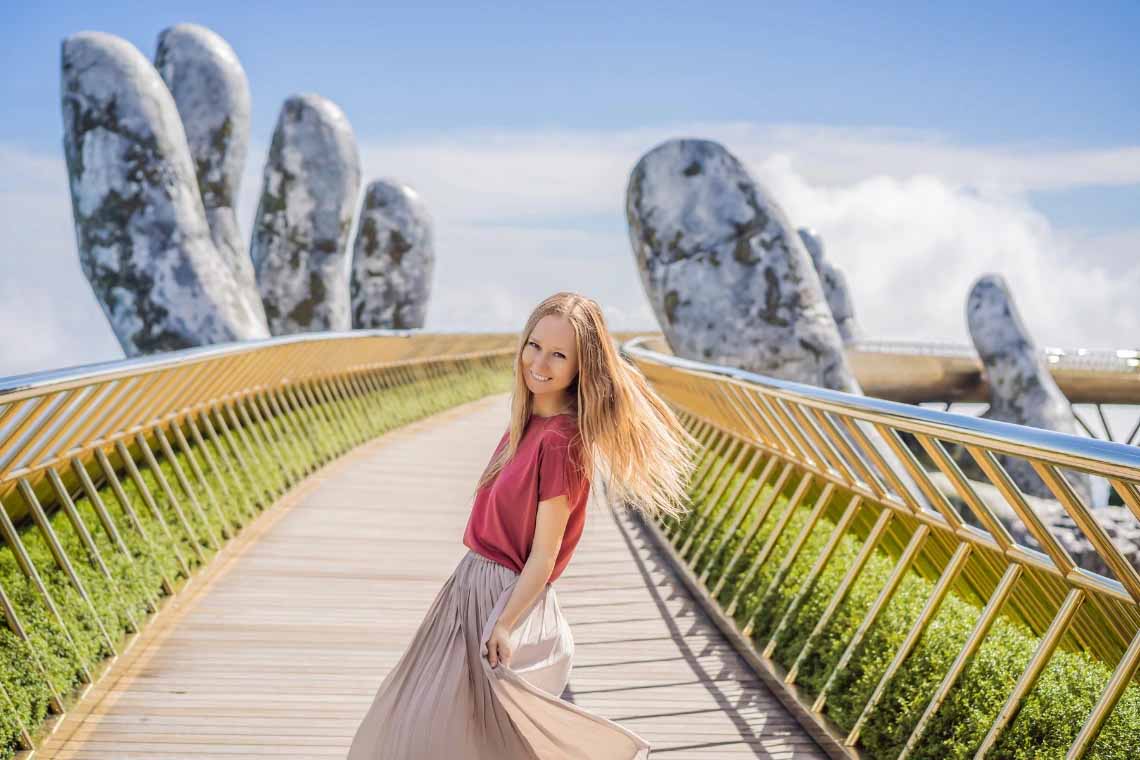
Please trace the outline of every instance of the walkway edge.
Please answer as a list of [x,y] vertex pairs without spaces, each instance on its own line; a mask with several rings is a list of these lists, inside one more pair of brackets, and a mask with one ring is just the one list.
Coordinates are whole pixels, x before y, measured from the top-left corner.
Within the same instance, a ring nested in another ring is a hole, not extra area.
[[[844,746],[842,736],[833,723],[824,716],[811,713],[796,697],[797,687],[785,684],[778,665],[764,659],[740,632],[734,622],[722,610],[653,521],[645,518],[638,510],[630,510],[641,531],[648,536],[690,593],[728,641],[806,732],[832,760],[861,760],[862,755],[857,749]],[[621,508],[611,503],[610,508],[615,510]]]

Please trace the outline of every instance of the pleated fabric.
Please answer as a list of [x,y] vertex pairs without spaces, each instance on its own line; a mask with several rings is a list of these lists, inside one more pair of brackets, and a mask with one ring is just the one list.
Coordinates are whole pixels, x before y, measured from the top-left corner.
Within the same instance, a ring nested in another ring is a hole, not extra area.
[[510,665],[491,666],[483,655],[485,644],[519,577],[514,571],[469,550],[439,592],[402,657],[381,684],[352,741],[347,760],[627,760],[647,760],[651,745],[631,730],[559,698],[569,681],[575,647],[570,629],[560,609],[554,587],[549,584],[512,632]]

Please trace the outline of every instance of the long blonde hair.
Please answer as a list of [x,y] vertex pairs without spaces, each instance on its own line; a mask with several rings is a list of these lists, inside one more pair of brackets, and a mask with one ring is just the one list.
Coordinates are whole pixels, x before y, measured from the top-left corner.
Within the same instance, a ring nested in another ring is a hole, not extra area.
[[616,499],[652,516],[663,514],[675,516],[688,510],[686,486],[693,469],[693,452],[698,444],[638,370],[617,352],[598,302],[573,292],[559,292],[542,301],[532,312],[520,336],[515,359],[515,382],[511,397],[511,417],[508,443],[492,460],[477,483],[476,491],[491,482],[514,455],[533,409],[533,396],[525,382],[520,357],[537,323],[547,315],[563,316],[573,328],[578,359],[578,373],[568,390],[575,395],[581,469],[588,473],[600,469]]

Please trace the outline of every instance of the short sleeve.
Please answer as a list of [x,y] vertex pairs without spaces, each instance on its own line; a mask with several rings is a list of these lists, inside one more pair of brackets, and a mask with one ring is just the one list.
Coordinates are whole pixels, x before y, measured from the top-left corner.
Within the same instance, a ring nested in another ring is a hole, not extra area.
[[549,430],[540,443],[538,458],[538,502],[565,494],[569,500],[573,502],[571,491],[575,481],[575,477],[570,436],[563,431]]

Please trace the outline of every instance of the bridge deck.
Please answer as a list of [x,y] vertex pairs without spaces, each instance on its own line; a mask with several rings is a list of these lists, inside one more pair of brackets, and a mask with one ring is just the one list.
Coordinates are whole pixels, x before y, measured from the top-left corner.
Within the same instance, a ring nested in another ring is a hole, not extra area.
[[[312,476],[229,545],[206,573],[169,605],[36,754],[37,758],[341,758],[382,677],[396,662],[434,596],[465,551],[461,541],[472,487],[506,422],[505,396],[498,396],[444,412],[373,441]],[[637,731],[654,745],[652,755],[674,758],[824,758],[823,754],[704,616],[630,517],[615,513],[595,498],[574,560],[556,585],[575,636],[577,659],[565,697]]]

